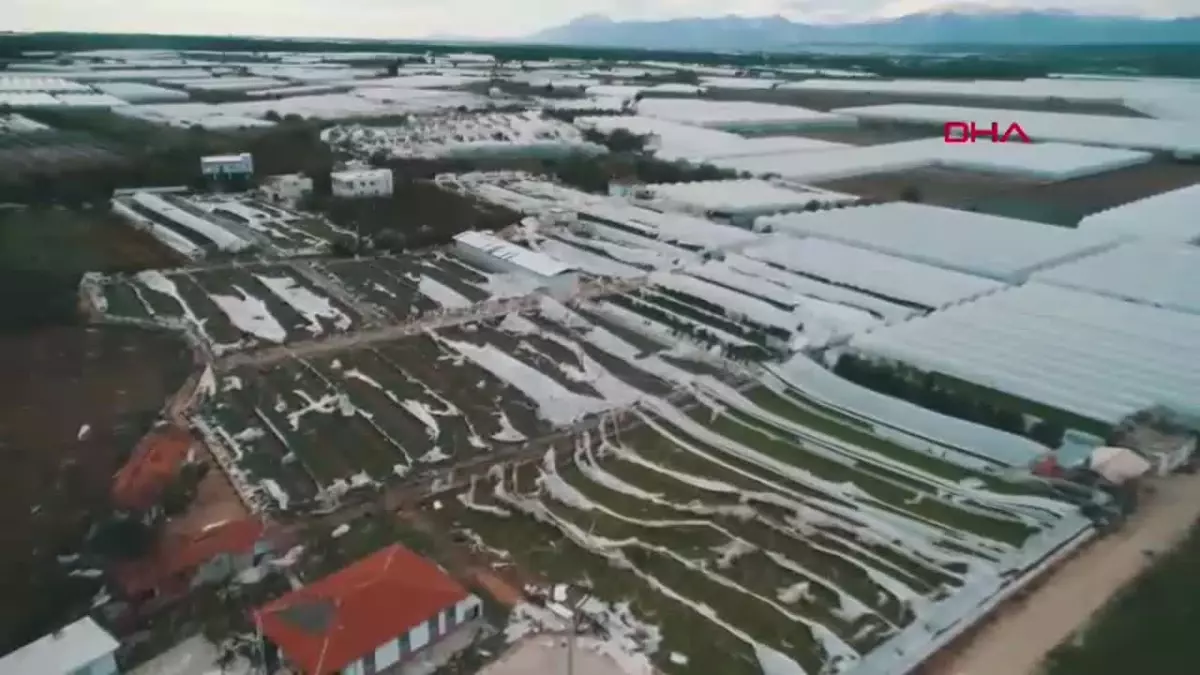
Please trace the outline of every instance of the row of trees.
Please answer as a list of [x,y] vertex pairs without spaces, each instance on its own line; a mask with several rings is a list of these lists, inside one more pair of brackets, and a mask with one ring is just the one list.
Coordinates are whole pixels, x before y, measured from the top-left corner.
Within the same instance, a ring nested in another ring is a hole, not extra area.
[[1060,425],[1044,420],[1028,426],[1023,413],[981,399],[976,395],[950,387],[933,373],[924,372],[899,364],[879,362],[849,353],[841,355],[833,371],[844,378],[875,391],[908,401],[942,414],[1027,437],[1053,448],[1061,445],[1066,430]]

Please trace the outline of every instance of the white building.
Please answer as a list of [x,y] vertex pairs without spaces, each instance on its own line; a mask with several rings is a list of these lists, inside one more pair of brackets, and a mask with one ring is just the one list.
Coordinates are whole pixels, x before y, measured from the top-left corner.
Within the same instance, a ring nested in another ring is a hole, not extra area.
[[211,177],[247,177],[252,175],[254,171],[252,155],[246,152],[234,155],[224,155],[201,157],[201,170],[203,175]]
[[467,231],[455,236],[454,251],[466,260],[487,269],[501,273],[513,273],[534,277],[556,296],[565,297],[573,293],[578,286],[578,274],[574,268],[546,254],[526,248],[500,238],[489,232]]
[[53,633],[43,637],[12,652],[0,659],[0,675],[115,675],[119,672],[114,655],[119,644],[112,636],[88,616]]
[[393,175],[391,169],[365,169],[335,172],[331,174],[332,192],[334,196],[347,198],[377,196],[391,196],[394,190]]

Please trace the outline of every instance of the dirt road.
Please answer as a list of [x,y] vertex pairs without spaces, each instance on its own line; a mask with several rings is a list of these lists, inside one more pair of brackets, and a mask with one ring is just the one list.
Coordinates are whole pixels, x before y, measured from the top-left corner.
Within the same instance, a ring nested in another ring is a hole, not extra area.
[[1155,482],[1156,494],[1145,497],[1139,510],[1121,530],[1092,544],[1045,579],[1025,599],[1016,601],[1000,610],[999,614],[956,653],[950,654],[924,671],[928,675],[1030,675],[1036,672],[1045,655],[1081,626],[1121,588],[1153,561],[1144,551],[1162,552],[1180,541],[1200,514],[1200,475],[1179,475]]

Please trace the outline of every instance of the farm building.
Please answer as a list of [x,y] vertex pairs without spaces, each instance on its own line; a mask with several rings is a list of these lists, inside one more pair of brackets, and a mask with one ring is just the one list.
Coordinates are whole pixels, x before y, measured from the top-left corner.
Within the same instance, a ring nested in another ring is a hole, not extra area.
[[1135,412],[1161,405],[1191,416],[1197,413],[1196,395],[1200,374],[1196,359],[1200,336],[1200,316],[1178,312],[1034,282],[1016,288],[1003,290],[925,316],[853,336],[850,347],[871,357],[904,363],[918,370],[938,373],[1050,409],[1065,411],[1075,417],[1071,424],[1084,420],[1099,423],[1076,428],[1113,428]]
[[1200,184],[1159,194],[1090,215],[1082,219],[1078,226],[1082,230],[1111,233],[1116,235],[1138,238],[1185,242],[1200,239],[1200,225],[1196,220],[1196,213],[1200,211]]
[[254,171],[253,156],[247,152],[233,155],[205,156],[201,158],[201,171],[203,175],[213,177],[247,177],[252,175]]
[[393,172],[389,169],[362,169],[335,172],[331,173],[332,192],[334,196],[347,198],[389,196],[393,194],[394,186]]
[[418,656],[428,655],[434,645],[465,648],[475,633],[481,613],[481,602],[438,566],[395,543],[331,575],[299,589],[257,610],[254,615],[265,641],[279,652],[280,660],[302,675],[315,675],[383,673]]
[[1113,243],[1111,236],[1055,227],[1023,220],[911,203],[897,202],[877,205],[809,213],[794,213],[763,217],[756,220],[755,227],[802,237],[811,236],[839,242],[944,268],[1010,282],[1023,280],[1035,271],[1100,251]]
[[754,217],[790,211],[813,210],[817,207],[852,203],[858,200],[857,196],[810,188],[785,186],[765,180],[746,179],[742,180],[712,181],[645,185],[636,190],[636,196],[653,208],[680,211],[702,216],[718,217],[750,228]]
[[86,617],[51,634],[47,635],[0,658],[0,675],[116,675],[119,671],[114,657],[119,643],[90,617]]
[[486,269],[504,273],[516,273],[534,277],[548,288],[557,293],[571,293],[579,282],[578,274],[572,267],[546,254],[526,248],[500,238],[488,232],[466,231],[455,236],[454,252],[470,262],[477,264]]

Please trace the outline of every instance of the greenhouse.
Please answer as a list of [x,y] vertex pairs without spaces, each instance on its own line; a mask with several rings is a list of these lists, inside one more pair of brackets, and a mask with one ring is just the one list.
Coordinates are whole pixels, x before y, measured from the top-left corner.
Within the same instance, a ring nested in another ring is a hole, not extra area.
[[1200,317],[1032,282],[1016,289],[1003,291],[914,320],[853,337],[850,347],[867,355],[901,362],[921,370],[941,373],[1021,399],[1068,412],[1091,420],[1114,425],[1134,412],[1161,404],[1189,414],[1200,412]]

